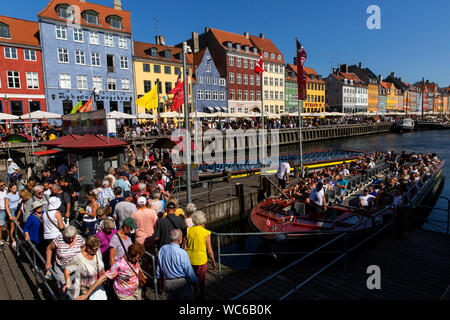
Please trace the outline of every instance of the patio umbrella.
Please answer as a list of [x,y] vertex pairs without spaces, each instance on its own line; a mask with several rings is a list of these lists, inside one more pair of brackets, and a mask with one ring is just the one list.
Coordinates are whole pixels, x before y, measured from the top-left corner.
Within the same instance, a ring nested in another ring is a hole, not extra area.
[[61,119],[62,115],[48,112],[40,111],[36,111],[29,114],[25,114],[20,117],[20,119],[25,120],[29,120],[30,118],[34,120],[53,119]]
[[137,119],[154,119],[158,117],[152,114],[144,114],[140,113],[136,115]]
[[181,113],[173,112],[167,112],[160,114],[160,117],[163,118],[175,118],[182,117]]
[[0,113],[0,120],[18,120],[21,118],[18,116],[12,115],[10,114]]
[[125,119],[136,119],[136,116],[125,113],[120,112],[116,111],[114,111],[107,114],[107,119],[116,119],[120,120]]

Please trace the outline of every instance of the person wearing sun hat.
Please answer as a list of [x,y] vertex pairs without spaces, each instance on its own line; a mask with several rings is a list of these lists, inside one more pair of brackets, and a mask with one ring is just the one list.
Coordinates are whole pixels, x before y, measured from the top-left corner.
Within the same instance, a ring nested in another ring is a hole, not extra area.
[[127,217],[122,221],[122,226],[116,234],[111,238],[110,247],[110,255],[109,260],[111,267],[121,258],[125,256],[128,251],[128,249],[133,243],[130,234],[132,230],[136,230],[137,226],[135,221],[132,217]]
[[31,214],[28,218],[23,230],[24,230],[25,238],[26,241],[31,241],[34,245],[38,245],[42,242],[42,238],[40,234],[40,230],[42,223],[42,212],[45,202],[41,200],[37,200],[32,203],[31,208]]

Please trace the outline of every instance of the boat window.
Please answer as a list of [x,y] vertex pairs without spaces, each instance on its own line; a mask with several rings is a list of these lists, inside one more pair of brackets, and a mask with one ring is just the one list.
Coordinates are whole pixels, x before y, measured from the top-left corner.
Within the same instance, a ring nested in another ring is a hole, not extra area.
[[358,223],[360,219],[359,218],[357,215],[354,215],[346,219],[339,222],[339,223],[356,224]]

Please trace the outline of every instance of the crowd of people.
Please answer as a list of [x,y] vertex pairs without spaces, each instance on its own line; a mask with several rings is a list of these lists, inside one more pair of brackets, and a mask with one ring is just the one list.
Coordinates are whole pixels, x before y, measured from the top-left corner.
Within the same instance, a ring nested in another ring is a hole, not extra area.
[[[85,204],[80,207],[81,178],[77,177],[78,167],[74,164],[68,166],[63,162],[51,162],[40,172],[31,174],[22,184],[19,180],[21,169],[9,158],[8,167],[12,173],[8,175],[8,188],[4,181],[0,181],[0,246],[10,245],[16,251],[15,222],[23,228],[24,236],[18,240],[31,243],[45,256],[46,279],[59,284],[61,299],[65,299],[68,291],[76,299],[104,300],[108,299],[141,300],[149,285],[148,276],[156,274],[159,289],[170,300],[205,300],[205,284],[209,256],[212,268],[217,268],[211,244],[211,232],[206,229],[206,217],[192,202],[182,209],[171,193],[174,173],[169,161],[159,161],[153,156],[148,166],[140,168],[125,165],[118,169],[110,168],[103,179],[95,181],[94,187],[86,191]],[[157,257],[155,270],[152,265],[151,258],[146,252]],[[4,228],[7,232],[6,243],[2,237]]]
[[338,191],[337,195],[339,204],[343,204],[345,199],[349,194],[349,176],[364,176],[368,170],[374,168],[380,162],[385,162],[389,167],[389,173],[384,177],[378,175],[374,181],[363,190],[362,194],[358,195],[358,206],[363,209],[376,211],[387,206],[400,205],[405,194],[409,191],[421,180],[426,181],[436,170],[440,166],[441,161],[436,154],[420,154],[403,152],[399,154],[392,151],[387,153],[375,152],[361,156],[358,160],[331,167],[324,168],[307,173],[305,178],[301,178],[290,188],[286,189],[286,185],[289,185],[289,171],[293,163],[285,163],[281,164],[276,176],[278,178],[280,187],[293,199],[305,203],[308,211],[320,214],[326,214],[327,210],[326,191],[334,189]]

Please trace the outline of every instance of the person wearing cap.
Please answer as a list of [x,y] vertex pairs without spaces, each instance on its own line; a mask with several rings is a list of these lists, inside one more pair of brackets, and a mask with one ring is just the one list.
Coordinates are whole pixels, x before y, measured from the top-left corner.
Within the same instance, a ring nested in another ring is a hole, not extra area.
[[45,202],[38,200],[32,203],[31,208],[32,213],[28,218],[25,224],[24,228],[25,240],[30,241],[35,245],[39,245],[42,241],[41,233],[40,231],[42,224],[42,219],[43,209]]
[[156,222],[158,218],[156,211],[152,209],[147,207],[147,199],[144,197],[140,197],[137,201],[138,206],[138,210],[134,212],[131,216],[136,222],[137,227],[135,241],[145,246],[146,239],[152,237],[154,233],[154,229]]
[[170,243],[170,232],[175,229],[179,229],[183,232],[183,237],[186,237],[187,231],[186,224],[184,218],[176,215],[176,211],[177,207],[175,203],[169,202],[166,207],[167,211],[167,216],[157,221],[155,229],[154,237],[157,242],[159,248],[165,245]]
[[113,217],[116,221],[117,225],[120,229],[124,220],[132,215],[137,209],[136,205],[134,203],[134,195],[131,191],[127,191],[125,192],[124,193],[124,201],[117,203],[114,210]]
[[130,217],[128,217],[122,221],[122,226],[116,234],[111,238],[110,245],[110,258],[109,256],[110,265],[113,266],[118,260],[126,255],[128,248],[132,245],[132,241],[129,235],[130,235],[131,231],[137,229],[136,223],[134,219]]
[[20,170],[19,166],[14,162],[12,158],[10,158],[6,161],[8,162],[7,171],[8,177],[8,181],[12,183],[15,183],[17,175],[19,174]]
[[115,198],[114,192],[112,189],[108,180],[104,180],[102,183],[102,188],[100,192],[98,193],[97,200],[98,204],[102,207],[106,207],[108,206],[110,201]]

